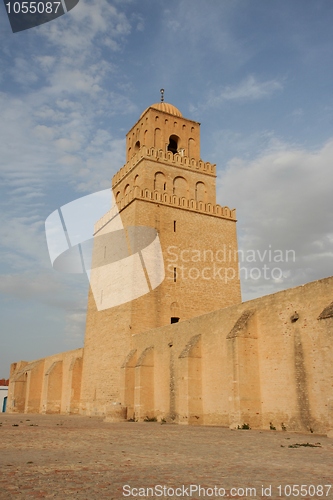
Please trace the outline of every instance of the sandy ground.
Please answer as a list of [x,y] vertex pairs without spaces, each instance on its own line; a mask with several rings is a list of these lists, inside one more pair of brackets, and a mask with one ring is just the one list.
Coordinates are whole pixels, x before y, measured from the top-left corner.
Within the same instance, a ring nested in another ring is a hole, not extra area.
[[[14,415],[0,414],[0,500],[43,498],[99,500],[121,498],[224,498],[245,498],[249,499],[272,498],[333,499],[333,439],[312,434],[298,434],[279,431],[232,430],[218,427],[189,427],[148,422],[140,423],[127,422],[118,424],[104,423],[102,418],[92,417],[49,415]],[[291,447],[297,445],[313,445]]]

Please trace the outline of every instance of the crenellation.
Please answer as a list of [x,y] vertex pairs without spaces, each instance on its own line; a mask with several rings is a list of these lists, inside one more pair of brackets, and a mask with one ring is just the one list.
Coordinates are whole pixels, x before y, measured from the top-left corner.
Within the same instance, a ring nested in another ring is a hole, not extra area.
[[127,175],[131,173],[136,166],[144,159],[156,159],[157,161],[161,161],[167,165],[178,166],[190,170],[194,169],[210,176],[216,176],[216,164],[212,164],[209,162],[205,162],[201,160],[198,161],[194,158],[190,158],[186,156],[183,156],[178,153],[174,154],[169,151],[164,152],[162,149],[148,148],[143,145],[113,177],[112,184],[114,189]]
[[136,199],[143,199],[155,203],[177,207],[196,212],[203,213],[223,219],[228,219],[236,221],[236,209],[231,209],[226,206],[222,207],[218,204],[214,205],[210,203],[206,203],[192,199],[188,199],[174,195],[169,195],[156,190],[151,192],[148,188],[141,189],[137,186],[136,186],[121,198],[117,198],[117,207],[114,207],[101,218],[94,226],[94,234],[96,234],[121,211]]

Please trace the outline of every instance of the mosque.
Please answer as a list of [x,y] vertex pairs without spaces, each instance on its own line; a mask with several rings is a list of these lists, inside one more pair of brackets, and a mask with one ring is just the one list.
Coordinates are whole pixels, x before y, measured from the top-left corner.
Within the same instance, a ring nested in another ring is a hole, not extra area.
[[239,275],[235,210],[216,203],[216,166],[200,158],[200,123],[184,117],[176,107],[165,102],[163,98],[145,110],[126,136],[126,163],[112,178],[114,206],[95,223],[84,347],[30,362],[20,361],[11,365],[7,412],[76,414],[102,416],[109,422],[153,420],[183,424],[257,428],[331,433],[333,428],[333,277],[242,303]]

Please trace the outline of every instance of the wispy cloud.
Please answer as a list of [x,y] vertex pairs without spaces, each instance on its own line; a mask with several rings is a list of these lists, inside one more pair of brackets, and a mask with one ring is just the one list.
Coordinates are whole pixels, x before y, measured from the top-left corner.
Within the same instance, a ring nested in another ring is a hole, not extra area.
[[[11,305],[13,317],[22,304],[28,304],[26,310],[32,311],[49,332],[47,315],[54,314],[55,321],[71,342],[82,343],[87,295],[87,280],[82,277],[61,275],[52,271],[45,238],[44,221],[55,208],[78,197],[82,192],[89,193],[110,186],[112,174],[124,163],[125,145],[123,137],[118,137],[118,129],[114,133],[113,120],[136,109],[122,83],[127,84],[127,79],[119,70],[114,54],[121,54],[133,29],[143,29],[143,21],[140,16],[127,15],[123,10],[123,2],[114,4],[104,0],[94,0],[87,2],[83,1],[67,15],[58,20],[9,38],[0,33],[2,45],[1,60],[3,78],[0,89],[0,175],[1,179],[0,196],[1,214],[0,237],[1,244],[0,281],[0,293],[4,302]],[[35,321],[31,314],[29,330],[33,331]]]
[[226,86],[221,89],[219,89],[209,95],[206,101],[205,107],[212,107],[220,105],[227,101],[250,101],[264,99],[270,97],[275,93],[283,90],[284,86],[284,82],[282,80],[276,79],[261,81],[253,75],[250,75],[238,84],[233,86]]

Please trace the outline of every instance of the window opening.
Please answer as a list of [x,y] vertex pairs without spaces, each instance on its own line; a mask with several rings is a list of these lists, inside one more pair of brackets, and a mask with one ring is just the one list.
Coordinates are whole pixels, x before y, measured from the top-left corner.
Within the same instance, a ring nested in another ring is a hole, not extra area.
[[174,232],[176,232],[176,221],[174,221]]
[[174,154],[176,154],[178,149],[178,137],[174,135],[171,135],[169,139],[169,143],[167,149],[169,151],[173,153]]
[[174,273],[173,278],[175,283],[177,280],[177,268],[174,268]]
[[179,317],[171,317],[171,324],[178,323],[180,319]]

